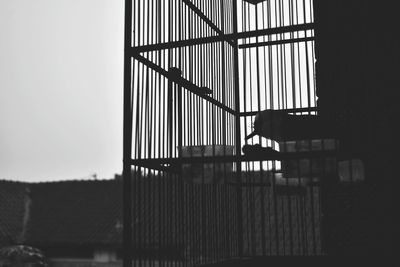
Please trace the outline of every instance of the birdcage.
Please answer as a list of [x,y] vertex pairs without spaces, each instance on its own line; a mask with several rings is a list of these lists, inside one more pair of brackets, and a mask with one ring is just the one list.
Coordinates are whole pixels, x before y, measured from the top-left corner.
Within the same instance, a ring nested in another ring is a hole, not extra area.
[[[124,263],[142,266],[193,266],[246,257],[294,255],[320,255],[324,253],[321,234],[321,192],[319,184],[325,169],[336,171],[335,155],[320,146],[318,152],[312,149],[314,142],[326,142],[321,139],[300,140],[311,145],[309,150],[304,144],[301,151],[284,151],[282,144],[259,135],[245,141],[246,136],[253,130],[255,115],[264,110],[279,110],[291,115],[317,116],[315,72],[314,21],[313,0],[281,0],[259,1],[229,0],[147,0],[143,1],[126,1],[125,18],[124,175]],[[312,158],[327,156],[331,159],[318,164],[316,174]],[[242,152],[243,144],[247,146],[246,154]]]

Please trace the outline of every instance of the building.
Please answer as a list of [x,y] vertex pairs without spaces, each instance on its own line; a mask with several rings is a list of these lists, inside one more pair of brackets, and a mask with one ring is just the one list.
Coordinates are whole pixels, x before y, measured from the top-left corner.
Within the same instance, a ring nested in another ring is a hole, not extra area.
[[39,248],[44,251],[46,256],[55,263],[54,266],[81,266],[79,265],[68,265],[67,262],[117,262],[119,250],[121,246],[121,234],[122,230],[121,217],[121,187],[119,181],[115,180],[99,181],[73,181],[42,183],[27,183],[4,181],[0,181],[0,247],[18,244],[24,244]]

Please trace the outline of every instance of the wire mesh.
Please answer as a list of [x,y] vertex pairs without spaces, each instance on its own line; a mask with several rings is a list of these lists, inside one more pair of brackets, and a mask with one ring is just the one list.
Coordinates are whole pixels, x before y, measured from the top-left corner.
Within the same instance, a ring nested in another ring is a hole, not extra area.
[[131,178],[124,186],[131,186],[131,204],[126,202],[125,211],[131,211],[131,217],[125,217],[125,227],[132,227],[132,238],[128,241],[125,265],[146,266],[193,266],[247,256],[298,255],[318,255],[322,253],[321,232],[321,191],[318,183],[311,174],[282,177],[282,159],[277,156],[253,157],[242,153],[242,144],[268,146],[279,152],[283,146],[272,140],[260,137],[242,142],[253,127],[254,115],[263,110],[285,110],[293,114],[315,115],[316,99],[314,76],[313,6],[311,0],[285,0],[263,1],[254,5],[245,1],[227,0],[147,0],[130,2],[127,28],[132,34],[126,45],[126,61],[130,74],[125,76],[128,100],[126,129],[130,142],[125,143],[125,149],[132,152],[124,161],[125,166],[134,165]]

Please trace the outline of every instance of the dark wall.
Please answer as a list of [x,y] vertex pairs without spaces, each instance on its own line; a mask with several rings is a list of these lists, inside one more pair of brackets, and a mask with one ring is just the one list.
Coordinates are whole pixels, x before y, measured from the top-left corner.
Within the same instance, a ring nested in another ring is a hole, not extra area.
[[[393,151],[393,145],[395,141],[393,126],[397,124],[397,120],[393,118],[395,113],[395,92],[398,88],[399,74],[399,58],[396,54],[398,41],[394,20],[397,14],[392,14],[394,8],[383,2],[378,1],[352,0],[325,1],[315,0],[314,4],[316,29],[316,69],[318,106],[323,116],[331,116],[340,120],[342,145],[349,151],[364,159],[368,169],[376,174],[380,173],[381,179],[388,179],[389,172],[393,164],[393,158],[385,154]],[[370,175],[369,179],[376,179]]]
[[323,0],[314,0],[316,48],[316,70],[318,105],[321,116],[332,118],[339,122],[341,147],[347,156],[361,158],[365,164],[366,180],[365,185],[348,187],[339,186],[329,189],[328,195],[332,197],[325,212],[333,216],[328,224],[328,231],[336,240],[331,240],[330,253],[337,253],[389,253],[392,249],[392,231],[394,208],[392,197],[392,184],[395,178],[394,167],[394,147],[396,140],[393,130],[399,120],[395,118],[395,93],[399,86],[399,58],[397,54],[398,40],[395,21],[398,14],[394,14],[395,10],[394,4],[387,4],[388,1],[344,0],[327,1]]

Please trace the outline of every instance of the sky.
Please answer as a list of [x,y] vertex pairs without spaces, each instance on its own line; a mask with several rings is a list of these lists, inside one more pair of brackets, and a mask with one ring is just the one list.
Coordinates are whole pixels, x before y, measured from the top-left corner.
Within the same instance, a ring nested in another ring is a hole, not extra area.
[[122,171],[123,51],[123,17],[124,8],[122,0],[0,0],[0,179],[36,182],[75,179],[90,179],[95,173],[98,179],[111,178]]

